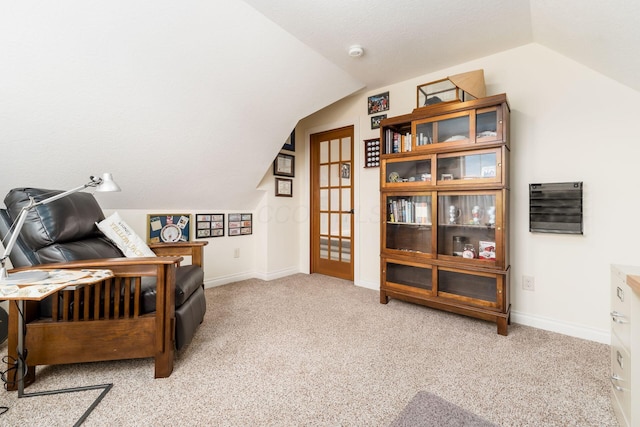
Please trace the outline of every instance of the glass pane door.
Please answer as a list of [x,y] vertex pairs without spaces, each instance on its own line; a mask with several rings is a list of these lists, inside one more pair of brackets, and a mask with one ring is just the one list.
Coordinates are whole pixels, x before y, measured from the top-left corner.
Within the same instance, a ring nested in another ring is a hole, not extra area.
[[312,218],[312,271],[337,277],[353,280],[353,238],[352,234],[353,224],[353,165],[352,161],[353,145],[353,128],[344,128],[311,136],[312,167],[312,191],[313,195]]

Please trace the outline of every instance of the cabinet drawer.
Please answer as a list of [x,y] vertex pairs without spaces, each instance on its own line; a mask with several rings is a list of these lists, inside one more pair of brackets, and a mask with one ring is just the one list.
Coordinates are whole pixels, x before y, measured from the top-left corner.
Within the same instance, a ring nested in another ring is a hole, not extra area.
[[626,275],[617,269],[613,269],[611,281],[611,310],[610,315],[613,334],[617,336],[622,346],[629,351],[630,348],[631,320],[631,306],[632,290],[626,283]]
[[631,385],[630,381],[631,377],[631,359],[626,350],[622,347],[620,342],[616,336],[612,334],[611,357],[611,381],[613,402],[614,406],[619,405],[616,409],[617,415],[621,413],[625,422],[624,424],[618,415],[619,422],[623,425],[629,425],[631,413]]

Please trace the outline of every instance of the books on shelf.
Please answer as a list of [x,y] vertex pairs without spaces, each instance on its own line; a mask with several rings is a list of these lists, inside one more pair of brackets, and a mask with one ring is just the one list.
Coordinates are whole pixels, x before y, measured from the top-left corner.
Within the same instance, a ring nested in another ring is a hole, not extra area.
[[416,147],[433,144],[433,140],[430,132],[422,132],[416,135],[414,135],[409,132],[404,134],[394,131],[391,129],[386,129],[384,134],[385,146],[385,154],[393,153],[410,152]]
[[404,198],[389,200],[387,210],[388,218],[388,222],[395,223],[405,223],[414,224],[431,225],[431,215],[429,203],[425,200],[416,200]]
[[385,132],[385,154],[394,153],[409,152],[413,150],[413,144],[414,136],[409,132],[403,134],[394,131],[388,128]]

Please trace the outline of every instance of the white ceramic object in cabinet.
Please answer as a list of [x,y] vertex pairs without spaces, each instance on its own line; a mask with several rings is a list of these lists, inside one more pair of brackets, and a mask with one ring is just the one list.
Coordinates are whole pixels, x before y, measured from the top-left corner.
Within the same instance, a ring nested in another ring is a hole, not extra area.
[[621,426],[640,426],[640,267],[612,265],[611,271],[611,382],[612,402],[616,415]]

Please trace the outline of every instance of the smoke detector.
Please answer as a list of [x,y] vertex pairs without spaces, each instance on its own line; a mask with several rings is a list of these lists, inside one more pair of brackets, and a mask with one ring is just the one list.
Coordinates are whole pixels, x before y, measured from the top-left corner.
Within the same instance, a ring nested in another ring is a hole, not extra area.
[[358,45],[355,45],[350,47],[348,52],[349,56],[354,57],[359,57],[363,55],[364,53],[364,51],[362,47]]

